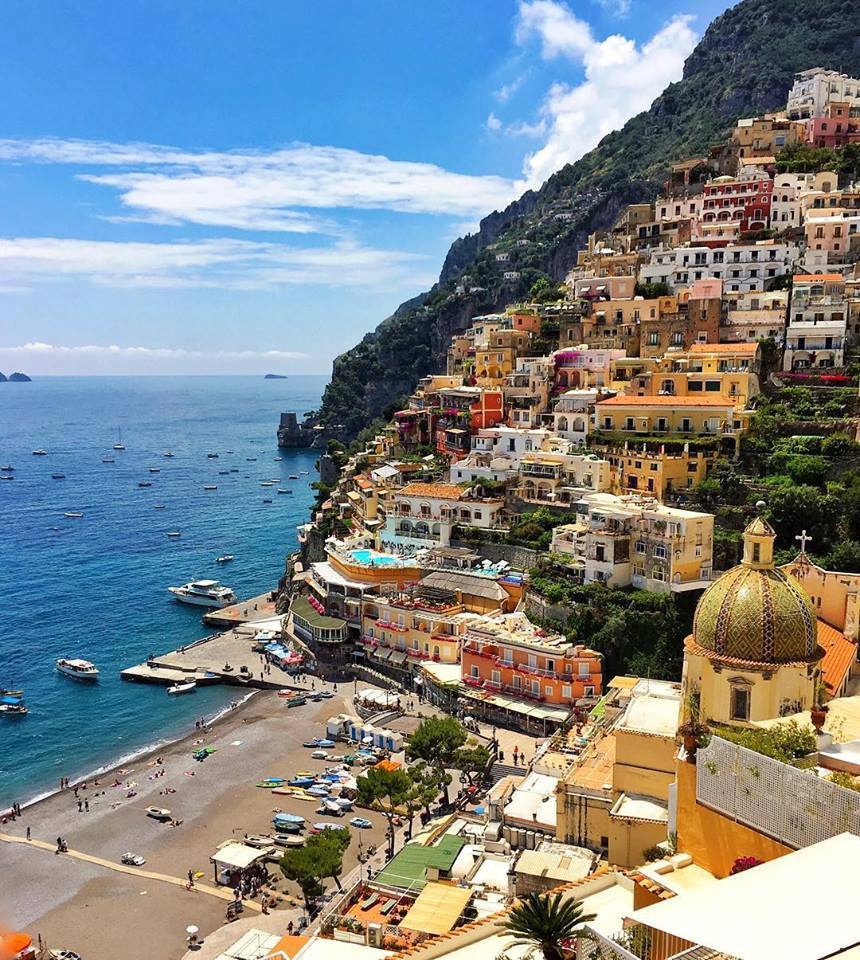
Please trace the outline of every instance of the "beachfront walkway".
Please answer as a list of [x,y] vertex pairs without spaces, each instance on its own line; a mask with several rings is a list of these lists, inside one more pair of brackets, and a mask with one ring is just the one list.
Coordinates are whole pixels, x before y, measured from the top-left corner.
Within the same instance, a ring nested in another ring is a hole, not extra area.
[[[116,872],[172,884],[184,888],[188,884],[186,879],[150,871],[140,868],[114,862],[78,851],[70,849],[59,855],[76,859],[107,868]],[[56,854],[56,845],[36,839],[27,840],[23,837],[0,832],[0,841],[38,849]],[[232,903],[234,897],[232,890],[196,880],[191,892],[204,893]],[[261,911],[260,904],[245,898],[242,905],[249,909]]]

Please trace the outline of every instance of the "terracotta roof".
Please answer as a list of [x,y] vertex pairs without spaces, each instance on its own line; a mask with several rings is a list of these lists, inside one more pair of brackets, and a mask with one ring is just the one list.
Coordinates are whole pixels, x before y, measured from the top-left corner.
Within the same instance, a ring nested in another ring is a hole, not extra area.
[[759,347],[758,343],[695,343],[690,346],[689,353],[720,353],[743,354],[754,354],[758,351]]
[[357,475],[354,479],[356,486],[363,490],[370,490],[374,488],[373,483],[366,477],[362,475]]
[[840,274],[817,274],[805,275],[794,275],[792,279],[793,283],[816,282],[826,282],[841,281],[846,278]]
[[399,492],[398,496],[424,497],[451,500],[461,500],[464,490],[455,485],[446,483],[429,483],[413,482],[403,487]]
[[828,693],[832,695],[839,692],[846,676],[850,671],[857,657],[857,643],[851,640],[845,635],[822,620],[818,618],[818,642],[824,648],[825,654],[821,662],[822,679]]
[[596,403],[597,407],[603,408],[607,406],[628,406],[651,407],[659,406],[674,407],[710,407],[733,408],[733,402],[716,397],[706,397],[694,398],[689,396],[685,397],[659,395],[651,396],[629,396],[619,395]]

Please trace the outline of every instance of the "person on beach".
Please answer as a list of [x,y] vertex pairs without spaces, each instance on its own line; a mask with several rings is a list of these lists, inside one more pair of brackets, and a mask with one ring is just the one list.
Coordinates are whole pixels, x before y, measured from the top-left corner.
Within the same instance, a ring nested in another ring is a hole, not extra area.
[[31,828],[28,826],[26,829],[26,840],[29,841],[31,840]]
[[89,812],[89,800],[87,799],[86,798],[84,802],[85,812]]
[[194,887],[194,873],[192,869],[189,869],[187,873],[189,887]]

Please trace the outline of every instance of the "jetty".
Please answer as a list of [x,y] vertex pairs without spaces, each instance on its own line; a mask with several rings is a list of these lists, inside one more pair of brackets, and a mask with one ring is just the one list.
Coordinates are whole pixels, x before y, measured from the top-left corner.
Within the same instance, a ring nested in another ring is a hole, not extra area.
[[274,613],[274,603],[270,593],[207,614],[203,620],[211,625],[213,613],[218,624],[230,625],[230,629],[207,636],[174,650],[153,654],[142,663],[123,669],[120,675],[123,680],[168,686],[194,679],[200,686],[218,683],[257,689],[302,689],[289,674],[275,668],[268,674],[264,671],[259,653],[252,648],[264,635],[269,639],[281,639],[285,616]]

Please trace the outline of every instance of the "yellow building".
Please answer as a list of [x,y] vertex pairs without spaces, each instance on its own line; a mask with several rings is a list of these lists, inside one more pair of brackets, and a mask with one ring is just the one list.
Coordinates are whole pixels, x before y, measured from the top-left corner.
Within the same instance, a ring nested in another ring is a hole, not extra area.
[[662,502],[668,497],[695,486],[706,478],[717,457],[716,449],[690,449],[690,444],[686,442],[680,444],[642,444],[643,449],[638,449],[635,443],[607,446],[604,455],[614,469],[613,474],[615,486],[612,492],[617,494],[646,493],[655,497]]
[[675,779],[676,734],[680,704],[680,685],[663,681],[619,677],[611,681],[606,715],[616,714],[617,718],[605,734],[590,744],[560,782],[557,794],[557,839],[603,851],[610,863],[629,867],[642,862],[644,851],[667,839],[669,791]]
[[480,386],[502,386],[509,375],[514,372],[517,357],[525,354],[531,338],[526,331],[507,329],[498,329],[489,334],[484,343],[476,344],[474,373]]
[[733,402],[712,394],[682,397],[665,395],[637,396],[615,396],[598,402],[595,406],[596,428],[601,431],[629,434],[632,440],[637,436],[673,435],[677,437],[708,436],[732,441],[735,446],[748,424],[748,413],[736,410]]
[[743,725],[809,709],[814,702],[824,652],[817,642],[818,624],[808,595],[796,581],[774,565],[773,552],[775,533],[765,520],[757,517],[745,529],[743,562],[717,579],[700,598],[695,614],[692,634],[685,642],[683,686],[687,708],[705,722]]

